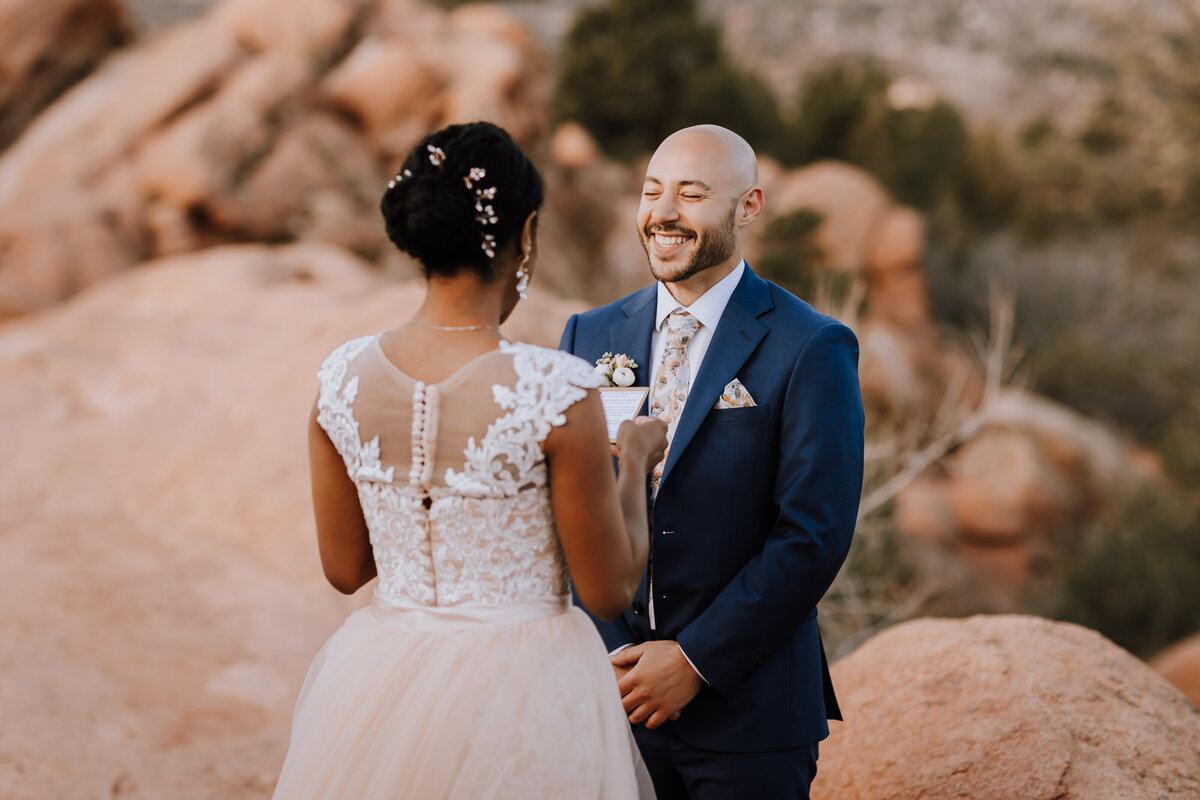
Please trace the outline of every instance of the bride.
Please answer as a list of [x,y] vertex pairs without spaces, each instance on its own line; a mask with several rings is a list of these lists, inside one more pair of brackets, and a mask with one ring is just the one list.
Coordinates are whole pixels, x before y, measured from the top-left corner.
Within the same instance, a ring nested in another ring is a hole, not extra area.
[[322,365],[310,429],[312,484],[321,561],[330,584],[348,594],[379,577],[370,605],[352,614],[317,654],[298,697],[288,752],[275,798],[463,798],[628,798],[652,796],[602,641],[584,613],[570,604],[569,581],[589,611],[610,619],[628,605],[647,562],[648,541],[645,475],[664,454],[665,425],[647,418],[622,424],[617,437],[618,472],[615,476],[592,365],[562,352],[502,340],[498,328],[523,296],[536,263],[536,222],[544,191],[539,173],[505,131],[488,123],[450,126],[425,138],[408,157],[381,200],[388,234],[397,246],[420,261],[429,283],[424,303],[412,318],[393,330],[345,342]]

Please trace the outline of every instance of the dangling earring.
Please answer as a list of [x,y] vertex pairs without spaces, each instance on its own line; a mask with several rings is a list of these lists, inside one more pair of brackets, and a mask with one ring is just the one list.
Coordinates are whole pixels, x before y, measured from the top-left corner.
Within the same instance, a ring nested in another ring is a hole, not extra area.
[[516,290],[520,299],[527,299],[528,295],[527,291],[531,276],[530,272],[526,269],[526,265],[530,257],[528,252],[525,252],[522,258],[516,274],[517,281],[516,286]]

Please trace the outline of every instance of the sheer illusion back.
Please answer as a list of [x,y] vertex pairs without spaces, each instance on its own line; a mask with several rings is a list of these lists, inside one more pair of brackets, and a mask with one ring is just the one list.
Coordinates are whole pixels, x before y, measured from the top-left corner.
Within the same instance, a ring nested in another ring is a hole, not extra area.
[[349,341],[333,352],[319,371],[318,420],[341,454],[358,491],[378,569],[377,598],[395,606],[451,606],[496,605],[560,598],[568,592],[567,572],[553,524],[542,444],[552,428],[565,422],[564,411],[584,396],[586,389],[603,383],[586,362],[564,353],[530,345],[501,342],[500,348],[471,360],[443,381],[430,385],[406,375],[387,358],[376,335]]

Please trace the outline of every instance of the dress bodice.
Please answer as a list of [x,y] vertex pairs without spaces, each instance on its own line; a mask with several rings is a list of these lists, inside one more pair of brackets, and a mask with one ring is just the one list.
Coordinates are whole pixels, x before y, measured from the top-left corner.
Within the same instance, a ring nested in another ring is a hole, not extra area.
[[377,598],[395,606],[494,605],[559,597],[567,593],[567,572],[551,514],[543,443],[552,428],[565,422],[564,411],[603,382],[586,362],[568,354],[531,345],[502,342],[499,348],[470,361],[445,380],[429,385],[404,374],[385,356],[377,335],[354,339],[334,350],[319,370],[318,420],[343,458],[362,505],[378,571]]

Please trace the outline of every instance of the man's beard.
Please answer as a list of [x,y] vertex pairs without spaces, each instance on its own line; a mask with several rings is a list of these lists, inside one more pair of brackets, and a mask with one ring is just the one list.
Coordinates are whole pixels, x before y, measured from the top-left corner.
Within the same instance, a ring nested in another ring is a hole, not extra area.
[[[730,210],[724,225],[717,228],[708,230],[702,236],[682,226],[669,224],[649,227],[640,231],[640,240],[647,255],[651,273],[656,280],[674,283],[684,281],[700,273],[729,259],[736,247],[735,228],[735,208]],[[677,233],[694,237],[697,244],[688,262],[674,272],[669,272],[660,265],[656,265],[649,242],[654,233]]]

